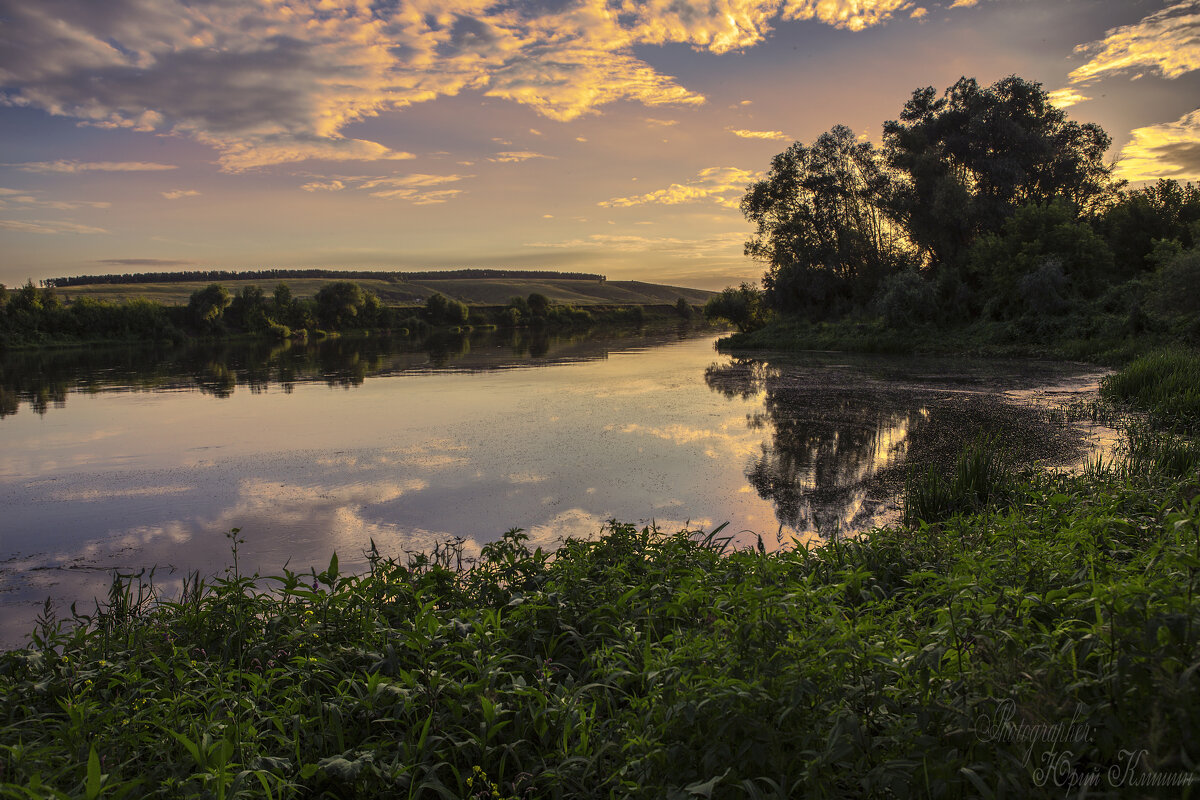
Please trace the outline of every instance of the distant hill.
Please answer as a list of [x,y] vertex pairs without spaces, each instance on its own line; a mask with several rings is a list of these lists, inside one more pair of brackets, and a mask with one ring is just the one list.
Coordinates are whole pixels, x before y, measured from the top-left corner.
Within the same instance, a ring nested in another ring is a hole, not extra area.
[[505,305],[511,297],[540,293],[557,303],[579,306],[600,305],[650,305],[673,304],[681,296],[690,304],[701,305],[715,293],[704,290],[635,281],[611,281],[600,275],[538,271],[494,270],[460,270],[441,272],[398,273],[361,273],[318,270],[271,270],[250,272],[206,272],[180,273],[190,279],[178,281],[173,273],[170,280],[161,280],[167,273],[147,273],[136,276],[84,276],[46,281],[65,299],[84,296],[110,300],[143,297],[168,305],[184,305],[193,292],[215,282],[235,292],[247,285],[257,285],[269,294],[279,282],[287,283],[296,297],[311,297],[324,285],[335,280],[350,280],[375,293],[388,305],[420,305],[435,292],[471,305]]

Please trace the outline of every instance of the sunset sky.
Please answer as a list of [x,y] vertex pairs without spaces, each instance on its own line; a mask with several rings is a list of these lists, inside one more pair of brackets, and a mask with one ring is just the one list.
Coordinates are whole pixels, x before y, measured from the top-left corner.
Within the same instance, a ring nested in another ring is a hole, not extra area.
[[760,277],[762,268],[741,254],[751,228],[736,208],[744,189],[792,140],[810,141],[839,122],[878,143],[883,121],[895,118],[914,89],[931,85],[940,91],[965,74],[987,85],[1012,73],[1044,84],[1077,120],[1097,122],[1111,134],[1118,173],[1134,182],[1161,177],[1200,180],[1200,0],[1172,3],[1137,0],[710,0],[437,0],[0,0],[0,282],[12,285],[59,275],[197,268],[329,267],[409,270],[480,266],[575,270],[710,289]]

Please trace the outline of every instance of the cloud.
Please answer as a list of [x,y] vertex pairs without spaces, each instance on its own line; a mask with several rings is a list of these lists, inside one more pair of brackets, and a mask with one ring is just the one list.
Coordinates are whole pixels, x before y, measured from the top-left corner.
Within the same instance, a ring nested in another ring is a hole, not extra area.
[[1117,176],[1130,181],[1156,180],[1160,178],[1172,178],[1182,181],[1200,181],[1200,108],[1185,115],[1175,122],[1139,128],[1132,131],[1132,140],[1122,149],[1117,161]]
[[713,167],[704,169],[694,178],[683,184],[675,183],[666,188],[635,196],[614,198],[598,203],[601,207],[620,208],[651,204],[660,205],[675,205],[694,202],[709,201],[730,208],[737,208],[748,184],[761,176],[759,172],[730,167]]
[[526,247],[569,250],[589,250],[595,248],[605,251],[665,255],[682,259],[741,258],[746,236],[745,232],[730,232],[697,239],[682,239],[674,237],[648,237],[624,234],[593,234],[587,237],[554,242],[548,241],[525,243]]
[[129,172],[174,170],[178,167],[173,165],[150,162],[83,162],[64,160],[47,162],[28,162],[10,165],[23,172],[38,173],[66,173],[71,174],[87,172]]
[[201,192],[189,189],[177,189],[160,193],[165,199],[174,200],[190,197],[200,196]]
[[670,119],[646,118],[645,121],[649,125],[657,127],[669,127],[678,125],[678,120]]
[[1090,97],[1084,96],[1078,89],[1068,87],[1052,91],[1048,93],[1048,99],[1051,104],[1060,109],[1064,109],[1091,99]]
[[346,184],[340,180],[333,180],[325,182],[316,181],[303,184],[300,188],[305,191],[309,192],[328,191],[340,191],[346,188]]
[[978,0],[955,0],[948,8],[968,8],[976,6],[978,4]]
[[753,139],[776,140],[787,140],[791,138],[781,131],[757,131],[742,129],[726,128],[729,132],[740,138]]
[[29,221],[7,220],[0,219],[0,228],[19,232],[39,234],[104,234],[109,232],[101,228],[66,222],[39,220]]
[[1108,30],[1103,40],[1078,46],[1075,51],[1089,56],[1087,63],[1070,72],[1069,79],[1072,84],[1087,83],[1107,74],[1133,72],[1152,72],[1167,78],[1175,78],[1200,68],[1200,0],[1187,0],[1170,6],[1146,17],[1137,23]]
[[530,151],[506,151],[495,154],[496,156],[487,158],[489,161],[501,163],[517,163],[528,160],[535,159],[548,159],[553,157]]
[[[885,23],[896,13],[911,7],[909,0],[785,0],[783,16],[785,19],[816,20],[834,27],[856,31]],[[957,0],[952,7],[963,5],[973,5],[978,0]]]
[[351,189],[369,192],[370,196],[378,198],[406,200],[416,205],[426,205],[443,203],[463,193],[462,189],[439,189],[433,188],[475,177],[471,175],[439,175],[419,173],[405,175],[381,176],[340,176],[315,180],[303,184],[300,188],[307,192],[328,191],[340,191]]
[[647,46],[678,44],[715,54],[744,50],[765,40],[780,20],[814,20],[851,31],[882,23],[913,4],[907,0],[714,0],[710,2],[582,0],[535,2],[508,0],[381,1],[351,0],[265,0],[238,2],[175,0],[46,0],[0,0],[6,46],[0,49],[0,102],[76,119],[87,125],[183,135],[214,147],[223,170],[239,171],[304,160],[365,161],[411,158],[411,153],[343,134],[352,123],[469,90],[523,105],[552,120],[569,121],[621,100],[652,107],[702,104],[706,99],[637,55]]
[[4,188],[0,188],[0,197],[4,198],[3,202],[17,203],[26,206],[55,209],[56,210],[73,210],[81,208],[108,208],[112,204],[106,201],[66,200],[47,200],[41,199],[28,192]]
[[188,261],[145,258],[120,258],[116,259],[100,259],[96,263],[118,266],[138,266],[163,267],[191,265],[195,262]]
[[927,16],[928,12],[927,8],[921,7],[917,7],[910,12],[910,17],[914,19],[922,19]]

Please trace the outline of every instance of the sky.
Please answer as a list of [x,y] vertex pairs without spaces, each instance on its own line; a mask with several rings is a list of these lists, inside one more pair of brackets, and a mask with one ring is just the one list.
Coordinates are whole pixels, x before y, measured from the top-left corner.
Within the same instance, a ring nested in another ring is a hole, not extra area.
[[320,268],[393,270],[493,267],[598,272],[610,277],[712,289],[760,278],[763,268],[742,254],[752,229],[737,208],[747,185],[764,174],[774,153],[842,124],[878,144],[884,121],[896,118],[914,90],[930,85],[941,91],[965,75],[987,85],[1012,74],[1041,84],[1074,120],[1099,123],[1112,136],[1117,173],[1135,185],[1162,177],[1200,181],[1200,0],[706,0],[0,0],[0,281],[10,286],[57,276],[192,269]]

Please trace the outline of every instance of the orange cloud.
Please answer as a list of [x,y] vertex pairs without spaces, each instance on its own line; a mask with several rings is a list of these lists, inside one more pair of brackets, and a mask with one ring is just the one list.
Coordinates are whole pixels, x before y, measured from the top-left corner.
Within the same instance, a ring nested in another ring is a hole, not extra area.
[[1051,104],[1060,109],[1064,109],[1091,99],[1090,97],[1084,96],[1078,89],[1068,87],[1052,91],[1048,93],[1048,99]]
[[759,172],[729,167],[713,167],[702,170],[696,177],[683,184],[675,183],[666,188],[635,196],[614,198],[598,203],[601,207],[622,208],[649,204],[662,205],[675,205],[694,202],[711,201],[728,208],[738,208],[747,185],[761,176]]
[[222,169],[233,172],[304,160],[367,161],[407,159],[413,154],[342,135],[349,124],[470,89],[527,106],[548,118],[567,122],[621,100],[651,106],[704,104],[705,98],[637,56],[637,47],[683,43],[699,51],[722,53],[753,47],[769,36],[776,20],[810,19],[850,31],[884,23],[896,12],[914,7],[908,0],[711,0],[703,4],[661,0],[577,0],[569,4],[497,3],[492,0],[411,0],[393,5],[354,0],[253,0],[235,3],[195,3],[184,0],[107,0],[102,14],[91,0],[59,0],[54,3],[12,3],[4,22],[8,46],[0,52],[0,79],[7,103],[76,118],[89,125],[183,134],[215,148]]
[[729,132],[740,138],[753,139],[778,140],[787,140],[790,138],[781,131],[758,131],[728,128]]

